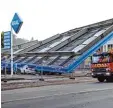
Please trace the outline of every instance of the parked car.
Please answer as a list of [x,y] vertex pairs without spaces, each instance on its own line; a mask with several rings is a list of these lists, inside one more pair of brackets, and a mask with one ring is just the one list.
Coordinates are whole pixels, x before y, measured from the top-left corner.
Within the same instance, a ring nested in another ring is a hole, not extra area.
[[22,74],[36,74],[36,72],[34,68],[31,68],[26,65],[22,67],[17,70]]

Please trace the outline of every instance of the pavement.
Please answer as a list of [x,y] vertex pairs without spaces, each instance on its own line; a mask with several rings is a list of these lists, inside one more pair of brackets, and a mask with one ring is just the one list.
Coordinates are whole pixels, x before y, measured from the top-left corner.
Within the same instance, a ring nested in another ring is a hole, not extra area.
[[2,108],[41,108],[107,108],[113,108],[113,83],[106,83],[88,82],[84,82],[86,83],[81,83],[62,85],[53,85],[40,87],[30,88],[17,89],[13,90],[3,91],[1,93],[2,104]]
[[37,87],[45,86],[54,85],[58,85],[71,84],[76,83],[89,82],[93,82],[97,81],[97,80],[90,77],[77,77],[73,80],[74,79],[64,78],[50,79],[46,79],[45,81],[33,80],[19,80],[15,82],[16,81],[9,81],[6,83],[7,82],[2,82],[1,87],[2,92],[4,90],[18,89],[22,88]]
[[[8,75],[4,76],[6,75],[1,75],[1,79],[15,79],[19,80],[24,79],[22,80],[26,79],[24,80],[30,80],[39,79],[40,77],[38,74],[34,75],[30,75],[24,74],[26,75],[21,74],[23,75],[19,74],[21,75],[14,74],[11,78],[11,75]],[[68,77],[69,79],[70,74],[65,74],[61,75],[43,75],[44,80],[45,79],[49,79],[60,78],[67,78]],[[82,77],[86,76],[91,72],[89,71],[83,71],[85,72],[81,71],[75,71],[77,72],[73,73],[73,76],[76,77]]]
[[[85,77],[86,73],[81,73],[79,72],[75,74],[75,78],[73,81],[72,79],[70,80],[68,75],[61,75],[63,76],[55,75],[43,75],[43,77],[44,81],[42,81],[38,80],[42,77],[38,75],[13,75],[13,77],[12,77],[9,75],[8,74],[5,78],[3,74],[2,77],[1,90],[8,90],[21,88],[32,87],[38,87],[43,86],[54,85],[67,84],[76,83],[90,81],[90,82],[93,81],[97,80],[90,77],[86,77],[86,75]],[[7,82],[2,81],[5,79],[7,79]]]

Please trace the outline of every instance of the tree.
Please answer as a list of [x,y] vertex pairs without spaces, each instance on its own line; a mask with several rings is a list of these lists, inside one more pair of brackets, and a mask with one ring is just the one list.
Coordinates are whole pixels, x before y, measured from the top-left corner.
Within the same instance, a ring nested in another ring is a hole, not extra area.
[[1,48],[4,48],[4,32],[1,32]]

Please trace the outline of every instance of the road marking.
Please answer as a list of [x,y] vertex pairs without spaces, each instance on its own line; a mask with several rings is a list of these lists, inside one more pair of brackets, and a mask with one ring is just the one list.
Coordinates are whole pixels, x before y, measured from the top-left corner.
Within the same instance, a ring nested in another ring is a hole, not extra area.
[[113,90],[113,88],[105,88],[103,89],[98,89],[86,90],[78,92],[62,93],[64,94],[61,93],[61,92],[57,94],[51,95],[41,96],[31,97],[27,98],[17,99],[13,100],[1,101],[1,104],[12,102],[17,101],[28,100],[42,98],[47,98],[55,96],[62,96],[72,94],[76,95],[77,94],[87,93],[91,92],[95,92],[109,90]]

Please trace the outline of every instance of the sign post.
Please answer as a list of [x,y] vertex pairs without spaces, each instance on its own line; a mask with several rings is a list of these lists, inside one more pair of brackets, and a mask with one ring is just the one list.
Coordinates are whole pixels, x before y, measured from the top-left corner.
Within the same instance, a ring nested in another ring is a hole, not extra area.
[[[23,22],[17,13],[15,13],[11,22],[11,76],[13,76],[13,30],[14,30],[15,33],[18,34],[23,23]],[[12,29],[13,29],[13,30]]]
[[13,75],[13,38],[12,27],[11,28],[11,78]]

